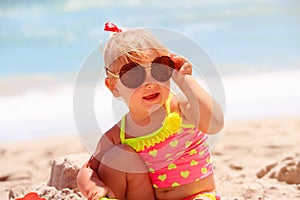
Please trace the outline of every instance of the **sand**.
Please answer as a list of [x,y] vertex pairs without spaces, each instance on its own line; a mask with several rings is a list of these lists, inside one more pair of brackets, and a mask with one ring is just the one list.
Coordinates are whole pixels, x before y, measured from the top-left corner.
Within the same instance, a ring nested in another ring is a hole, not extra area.
[[[300,199],[300,118],[294,117],[287,117],[285,118],[267,119],[227,122],[221,137],[212,152],[218,191],[222,196],[222,200],[232,200],[253,199],[257,200],[268,199],[272,200],[281,199]],[[51,168],[54,158],[66,155],[86,152],[76,134],[69,136],[49,138],[44,138],[27,141],[12,142],[0,143],[0,199],[3,200],[9,199],[9,196],[14,197],[21,196],[30,191],[37,191],[39,194],[47,199],[84,199],[78,190],[74,190],[66,188],[58,190],[53,187],[47,186],[50,178]]]
[[[300,118],[278,118],[276,119],[268,119],[252,121],[236,122],[230,122],[226,128],[223,137],[221,138],[213,152],[214,156],[216,178],[219,192],[221,193],[224,199],[254,199],[268,199],[272,200],[281,199],[300,199],[300,159],[299,155],[300,151]],[[281,180],[280,176],[286,176],[288,181]],[[298,175],[294,172],[298,170]],[[271,169],[267,172],[266,168]]]

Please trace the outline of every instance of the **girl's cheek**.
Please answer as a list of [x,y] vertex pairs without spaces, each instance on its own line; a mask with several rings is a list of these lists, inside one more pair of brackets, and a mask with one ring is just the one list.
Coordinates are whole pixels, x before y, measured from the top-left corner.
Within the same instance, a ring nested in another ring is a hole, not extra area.
[[118,81],[116,86],[121,96],[120,97],[124,100],[127,105],[134,94],[135,93],[135,89],[128,88],[123,85],[120,81]]
[[158,83],[162,86],[160,87],[164,87],[162,88],[165,89],[169,90],[170,88],[170,83],[171,85],[170,80],[167,80],[169,81]]

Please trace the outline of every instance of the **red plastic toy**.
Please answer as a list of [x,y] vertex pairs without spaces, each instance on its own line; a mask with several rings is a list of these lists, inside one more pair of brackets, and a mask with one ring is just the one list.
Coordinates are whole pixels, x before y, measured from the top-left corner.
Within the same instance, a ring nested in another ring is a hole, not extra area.
[[27,194],[22,198],[18,198],[15,200],[47,200],[44,198],[40,198],[37,193],[33,192],[31,192]]

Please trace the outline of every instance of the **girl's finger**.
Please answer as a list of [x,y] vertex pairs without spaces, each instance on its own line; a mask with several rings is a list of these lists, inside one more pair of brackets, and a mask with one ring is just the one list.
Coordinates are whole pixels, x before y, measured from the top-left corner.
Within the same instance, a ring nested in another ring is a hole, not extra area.
[[174,63],[175,70],[179,71],[186,61],[185,60],[185,59],[174,54],[171,54],[170,57]]
[[192,67],[190,63],[186,62],[185,62],[180,69],[180,71],[179,72],[184,75],[191,75],[192,73]]
[[114,199],[115,198],[115,194],[113,192],[109,187],[108,190],[107,196],[110,198]]

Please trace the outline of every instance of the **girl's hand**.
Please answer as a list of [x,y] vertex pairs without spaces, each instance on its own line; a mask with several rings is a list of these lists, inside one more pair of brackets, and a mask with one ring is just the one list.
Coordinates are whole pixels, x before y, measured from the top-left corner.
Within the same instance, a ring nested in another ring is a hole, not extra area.
[[95,186],[95,187],[92,188],[89,192],[87,198],[88,196],[88,200],[98,200],[106,197],[111,198],[115,198],[115,196],[111,189],[107,187],[106,188],[100,187]]
[[173,61],[175,66],[175,70],[177,70],[180,74],[185,75],[191,75],[192,73],[192,67],[191,63],[188,62],[187,59],[184,58],[174,54],[171,54],[170,56],[172,60]]

